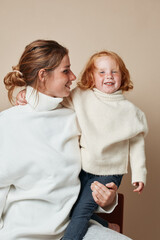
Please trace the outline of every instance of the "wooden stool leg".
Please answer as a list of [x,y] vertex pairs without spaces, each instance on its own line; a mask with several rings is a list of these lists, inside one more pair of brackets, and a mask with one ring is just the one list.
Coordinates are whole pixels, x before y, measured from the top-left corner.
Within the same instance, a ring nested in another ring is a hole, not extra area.
[[97,213],[98,215],[99,216],[111,223],[114,223],[119,225],[120,227],[120,233],[123,233],[123,219],[124,203],[124,195],[120,193],[118,193],[118,204],[112,213],[109,214],[105,213]]

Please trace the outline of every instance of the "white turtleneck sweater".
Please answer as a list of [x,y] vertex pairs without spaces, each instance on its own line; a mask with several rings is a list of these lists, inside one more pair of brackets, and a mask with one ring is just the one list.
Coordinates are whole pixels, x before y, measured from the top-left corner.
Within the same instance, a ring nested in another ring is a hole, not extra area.
[[118,91],[112,94],[107,94],[102,92],[95,88],[92,90],[82,90],[77,87],[72,92],[70,98],[64,100],[64,105],[70,107],[74,108],[81,130],[81,139],[80,139],[82,163],[82,168],[87,172],[98,175],[104,175],[123,174],[127,173],[129,158],[130,160],[132,175],[132,183],[141,181],[146,183],[146,173],[144,143],[144,137],[147,132],[147,124],[145,116],[143,112],[133,104],[124,98],[122,91]]
[[29,240],[36,239],[40,240],[53,239],[59,239],[61,238],[68,223],[70,211],[78,196],[80,186],[78,177],[81,166],[78,139],[79,132],[76,123],[76,117],[74,112],[70,109],[62,108],[60,102],[64,99],[58,98],[53,98],[40,93],[37,99],[35,93],[32,94],[32,88],[28,86],[26,96],[28,104],[24,106],[16,106],[4,111],[0,113],[0,217],[1,221],[0,240]]

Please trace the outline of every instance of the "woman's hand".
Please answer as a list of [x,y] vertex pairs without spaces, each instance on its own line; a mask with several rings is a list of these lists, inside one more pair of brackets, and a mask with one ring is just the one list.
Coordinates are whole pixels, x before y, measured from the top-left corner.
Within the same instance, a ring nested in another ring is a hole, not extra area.
[[99,206],[103,208],[107,207],[112,204],[115,199],[116,195],[117,187],[113,182],[106,184],[106,186],[105,186],[97,181],[96,181],[91,184],[92,195],[94,199],[94,200]]
[[24,90],[26,89],[22,90],[17,94],[16,99],[16,105],[26,105],[27,103],[26,98],[25,100],[26,94],[26,90]]

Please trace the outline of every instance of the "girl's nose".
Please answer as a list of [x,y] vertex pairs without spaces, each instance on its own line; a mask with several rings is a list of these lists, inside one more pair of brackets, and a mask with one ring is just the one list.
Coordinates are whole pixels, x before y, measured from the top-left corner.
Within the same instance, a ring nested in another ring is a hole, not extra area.
[[113,79],[113,77],[111,76],[107,76],[107,79]]
[[112,73],[108,73],[106,76],[107,79],[113,79]]

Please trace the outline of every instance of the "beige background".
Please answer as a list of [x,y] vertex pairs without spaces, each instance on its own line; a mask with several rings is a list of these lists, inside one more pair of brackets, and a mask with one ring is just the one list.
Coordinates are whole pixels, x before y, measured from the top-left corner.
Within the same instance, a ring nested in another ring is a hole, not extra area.
[[147,185],[142,195],[137,194],[132,192],[132,187],[130,183],[130,172],[124,179],[119,191],[124,193],[125,197],[124,226],[124,233],[136,240],[156,240],[160,239],[159,223],[160,206],[160,190],[158,177],[160,166],[160,97],[159,93],[160,83],[160,1],[158,0],[58,0],[0,0],[0,87],[0,112],[10,106],[7,97],[7,93],[3,84],[3,78],[13,65],[16,65],[21,54],[27,44],[36,39],[55,39],[70,49],[70,56],[72,64],[72,70],[78,75],[91,54],[97,51],[105,49],[111,50],[117,52],[124,60],[130,72],[135,87],[133,91],[127,94],[127,98],[131,100],[145,112],[147,117],[150,131],[146,139],[146,147],[148,174],[148,178]]

